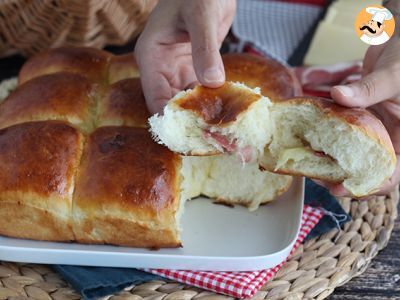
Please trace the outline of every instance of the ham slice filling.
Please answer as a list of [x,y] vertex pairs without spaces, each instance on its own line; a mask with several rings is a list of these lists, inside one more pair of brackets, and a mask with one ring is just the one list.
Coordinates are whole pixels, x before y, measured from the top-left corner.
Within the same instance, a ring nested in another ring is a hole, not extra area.
[[[237,153],[238,157],[243,163],[247,163],[252,162],[255,158],[251,146],[239,147],[238,148],[236,139],[231,140],[227,137],[217,132],[211,132],[210,130],[204,129],[203,134],[206,139],[211,139],[215,142],[227,153]],[[327,157],[332,158],[326,154],[322,151],[315,151],[310,146],[310,150],[313,151],[314,155],[318,157]]]
[[314,155],[318,156],[319,157],[325,157],[328,155],[324,153],[325,152],[319,151],[314,151]]
[[231,153],[236,153],[241,161],[244,163],[248,163],[253,161],[255,159],[251,146],[239,147],[238,148],[236,139],[231,140],[227,137],[221,134],[216,132],[212,132],[206,129],[204,131],[203,129],[203,134],[206,139],[211,139],[219,145],[224,151],[224,152]]

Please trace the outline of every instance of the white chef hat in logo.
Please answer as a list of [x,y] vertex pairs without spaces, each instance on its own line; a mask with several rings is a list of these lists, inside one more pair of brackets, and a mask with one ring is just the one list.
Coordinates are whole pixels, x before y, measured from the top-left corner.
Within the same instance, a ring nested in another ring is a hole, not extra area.
[[385,8],[369,7],[367,7],[366,10],[368,13],[373,15],[372,20],[380,23],[384,23],[385,20],[389,20],[393,18],[393,16],[389,10]]

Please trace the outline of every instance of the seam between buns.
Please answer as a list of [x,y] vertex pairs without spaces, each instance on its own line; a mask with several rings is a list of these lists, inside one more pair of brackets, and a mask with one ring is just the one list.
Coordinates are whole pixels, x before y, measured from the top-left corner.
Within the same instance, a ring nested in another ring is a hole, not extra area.
[[74,220],[75,202],[76,187],[78,176],[78,174],[81,169],[81,167],[84,157],[84,151],[88,143],[89,135],[88,135],[81,133],[81,138],[79,150],[80,153],[78,161],[75,167],[71,182],[72,186],[71,203],[71,211],[70,209],[71,217],[71,224],[72,226],[71,230],[73,234],[74,240],[76,241],[77,239],[74,228],[75,218]]

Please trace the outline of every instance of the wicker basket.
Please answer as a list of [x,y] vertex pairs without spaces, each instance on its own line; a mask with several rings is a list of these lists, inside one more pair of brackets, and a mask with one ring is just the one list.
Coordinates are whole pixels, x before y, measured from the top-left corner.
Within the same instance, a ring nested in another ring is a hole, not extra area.
[[18,53],[28,56],[50,47],[55,47],[63,45],[101,47],[108,45],[123,45],[136,36],[142,29],[149,13],[155,5],[158,0],[0,0],[0,57]]

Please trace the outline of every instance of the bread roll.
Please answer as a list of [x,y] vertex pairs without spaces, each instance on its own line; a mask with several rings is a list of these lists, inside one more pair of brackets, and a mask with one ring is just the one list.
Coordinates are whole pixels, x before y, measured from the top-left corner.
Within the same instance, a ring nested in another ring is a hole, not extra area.
[[269,119],[269,112],[268,108],[272,102],[280,101],[301,94],[301,88],[292,71],[274,60],[248,54],[225,54],[223,58],[227,83],[219,89],[209,89],[199,86],[185,92],[178,93],[165,108],[163,116],[155,116],[150,119],[151,130],[156,140],[164,144],[172,150],[189,155],[209,155],[227,152],[235,152],[240,154],[241,159],[245,162],[252,161],[270,141],[272,128],[268,127]]
[[179,237],[177,214],[180,202],[180,170],[181,160],[179,155],[173,153],[166,148],[153,142],[147,130],[139,128],[119,127],[101,127],[91,134],[86,143],[80,168],[77,176],[74,196],[73,227],[77,242],[85,243],[101,243],[141,247],[177,247],[181,245]]
[[253,89],[260,88],[261,94],[267,97],[272,101],[279,101],[301,95],[301,86],[291,69],[286,67],[274,60],[259,56],[248,54],[236,53],[222,55],[225,70],[226,80],[229,81],[243,83]]
[[112,56],[110,60],[108,71],[108,81],[110,85],[121,80],[129,78],[139,78],[139,70],[133,54],[130,54]]
[[103,97],[100,97],[98,104],[98,112],[97,127],[113,125],[147,128],[148,126],[148,120],[150,114],[147,108],[141,87],[140,78],[128,78],[117,82],[109,86],[105,91]]
[[104,83],[108,81],[108,63],[112,56],[110,53],[98,49],[83,47],[61,47],[63,48],[50,49],[32,57],[24,64],[19,74],[19,84],[22,84],[27,81],[38,76],[60,72],[67,72],[81,75],[94,82]]
[[96,91],[96,87],[85,78],[80,75],[66,72],[61,72],[54,74],[41,76],[33,79],[21,85],[7,97],[1,105],[0,114],[0,128],[4,128],[15,124],[32,121],[53,120],[60,120],[67,121],[81,128],[85,132],[91,131],[94,127],[95,118],[94,113],[96,105],[95,99]]
[[257,89],[251,89],[240,83],[226,82],[222,87],[212,89],[198,86],[191,90],[179,93],[172,99],[168,103],[164,110],[163,116],[155,115],[149,119],[151,130],[156,141],[166,145],[169,149],[180,153],[194,155],[209,155],[227,152],[238,152],[244,161],[251,161],[257,153],[263,151],[264,146],[270,141],[271,131],[269,125],[269,110],[270,102],[268,98],[262,96]]
[[74,188],[74,176],[79,163],[83,141],[83,136],[78,130],[64,123],[55,121],[46,121],[42,122],[30,122],[16,125],[0,130],[0,234],[13,237],[26,238],[39,240],[68,241],[74,240],[72,228],[72,199]]
[[389,136],[383,124],[373,115],[364,109],[349,109],[335,104],[331,101],[319,98],[298,98],[278,103],[271,107],[271,118],[274,123],[275,129],[271,143],[265,148],[265,152],[260,161],[260,165],[269,170],[285,174],[300,175],[336,183],[342,183],[345,188],[356,197],[364,196],[375,192],[383,182],[391,176],[396,164],[396,156]]

